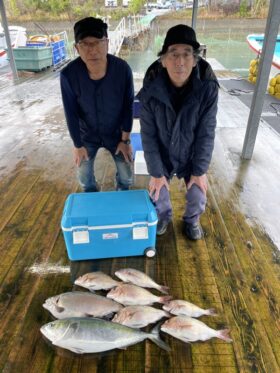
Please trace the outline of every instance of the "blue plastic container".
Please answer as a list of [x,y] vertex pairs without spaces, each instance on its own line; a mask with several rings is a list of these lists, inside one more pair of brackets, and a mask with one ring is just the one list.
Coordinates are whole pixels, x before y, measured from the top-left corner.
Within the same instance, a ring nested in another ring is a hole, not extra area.
[[141,151],[143,150],[142,146],[142,142],[140,133],[131,133],[130,139],[131,137],[131,143],[133,151],[133,159],[135,159],[135,155],[136,151]]
[[66,54],[65,41],[63,40],[58,40],[60,41],[52,42],[51,45],[53,53],[53,65],[56,65],[62,62],[66,59]]
[[146,190],[133,190],[129,191],[84,193],[70,194],[66,200],[61,223],[69,259],[73,261],[82,260],[145,255],[151,257],[155,255],[157,216],[155,208]]

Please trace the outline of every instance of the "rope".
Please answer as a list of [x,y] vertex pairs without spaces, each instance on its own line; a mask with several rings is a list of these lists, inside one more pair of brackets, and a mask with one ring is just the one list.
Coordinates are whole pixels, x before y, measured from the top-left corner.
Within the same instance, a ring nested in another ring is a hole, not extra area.
[[280,116],[280,103],[279,103],[273,102],[275,103],[270,103],[270,107],[272,107],[272,110],[273,108],[276,114],[276,116]]
[[234,89],[227,90],[227,94],[228,93],[231,95],[236,96],[240,96],[242,94],[248,94],[253,92],[253,90],[247,90],[232,88]]

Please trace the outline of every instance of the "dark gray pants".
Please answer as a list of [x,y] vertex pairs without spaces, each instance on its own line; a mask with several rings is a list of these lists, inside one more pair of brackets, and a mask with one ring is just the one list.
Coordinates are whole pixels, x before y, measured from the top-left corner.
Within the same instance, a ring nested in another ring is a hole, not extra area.
[[[205,207],[206,205],[207,199],[205,195],[199,187],[194,183],[191,188],[186,192],[186,199],[185,212],[183,216],[184,222],[194,224],[198,222],[201,214],[205,211]],[[153,201],[158,215],[158,219],[162,221],[169,222],[172,218],[172,209],[169,192],[166,187],[162,187],[160,193],[158,201]]]

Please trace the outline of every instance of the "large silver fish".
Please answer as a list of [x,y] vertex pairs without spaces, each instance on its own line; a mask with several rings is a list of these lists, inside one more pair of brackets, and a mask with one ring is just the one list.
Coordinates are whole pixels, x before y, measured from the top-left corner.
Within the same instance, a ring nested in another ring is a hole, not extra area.
[[171,313],[175,315],[183,315],[191,317],[199,317],[203,315],[209,315],[216,316],[216,312],[213,308],[207,309],[203,309],[191,303],[184,300],[171,300],[171,301],[165,304],[164,303],[163,309],[166,311]]
[[107,297],[116,301],[124,305],[150,305],[154,303],[165,303],[171,299],[171,296],[157,296],[145,289],[131,284],[122,284],[117,287],[112,289],[107,293]]
[[219,338],[227,342],[232,342],[229,336],[229,329],[219,330],[215,330],[209,327],[202,322],[196,319],[186,316],[175,316],[165,321],[161,326],[161,330],[169,334],[174,337],[179,339],[185,342],[194,342],[199,340],[204,341],[210,339],[214,337]]
[[52,297],[47,299],[43,305],[43,307],[49,311],[54,317],[60,319],[72,317],[103,317],[110,314],[117,312],[122,308],[122,305],[108,298],[87,292],[66,292]]
[[156,289],[165,294],[168,294],[169,287],[161,285],[158,284],[146,274],[138,270],[130,268],[125,268],[127,269],[121,269],[115,272],[115,275],[122,280],[122,281],[131,283],[138,286],[146,288],[152,288]]
[[120,282],[115,280],[108,275],[102,272],[98,271],[97,272],[93,272],[85,274],[77,278],[74,283],[80,286],[88,289],[93,292],[97,290],[108,290],[120,284]]
[[72,351],[79,354],[90,353],[94,353],[111,350],[117,348],[124,348],[142,341],[148,338],[159,346],[167,351],[171,351],[169,347],[165,342],[160,339],[158,327],[155,327],[151,333],[146,333],[136,329],[130,328],[126,326],[100,319],[78,318],[68,318],[70,319],[57,320],[44,325],[40,329],[41,333],[56,346]]
[[170,314],[162,310],[154,308],[150,306],[129,306],[121,309],[114,317],[111,321],[134,328],[143,328],[149,324],[154,323],[164,317],[170,317]]

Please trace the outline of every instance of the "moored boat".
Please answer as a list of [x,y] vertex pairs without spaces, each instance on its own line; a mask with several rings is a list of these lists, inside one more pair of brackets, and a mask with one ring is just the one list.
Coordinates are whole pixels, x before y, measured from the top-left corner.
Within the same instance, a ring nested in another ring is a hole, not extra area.
[[[24,27],[18,26],[9,26],[9,31],[11,42],[11,44],[13,48],[17,48],[21,46],[25,46],[27,38],[26,34],[26,30]],[[7,53],[7,47],[5,35],[3,27],[2,27],[0,23],[0,67],[4,66],[8,64]]]
[[[251,34],[247,36],[247,41],[249,45],[250,48],[259,55],[261,52],[264,39],[264,34]],[[280,35],[278,35],[277,38],[272,64],[275,67],[280,70]]]

